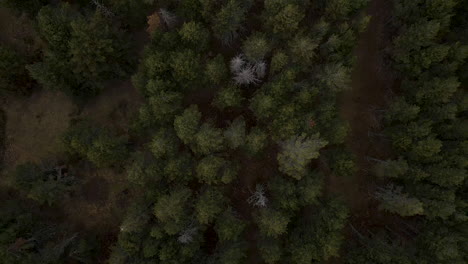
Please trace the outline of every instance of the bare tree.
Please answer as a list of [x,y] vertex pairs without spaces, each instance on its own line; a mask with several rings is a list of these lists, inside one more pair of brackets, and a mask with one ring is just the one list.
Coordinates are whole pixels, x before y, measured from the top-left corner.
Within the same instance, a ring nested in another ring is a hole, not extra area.
[[177,17],[172,13],[164,8],[160,8],[159,12],[158,12],[161,18],[164,22],[168,28],[170,28],[175,25],[177,21]]
[[111,11],[101,3],[97,0],[91,0],[92,3],[96,6],[97,10],[98,10],[103,13],[106,17],[110,17],[114,16],[114,13]]
[[256,63],[255,62],[254,69],[256,74],[258,78],[263,78],[265,76],[266,72],[266,63],[264,61],[260,61]]
[[178,242],[182,243],[183,244],[187,244],[192,242],[194,238],[194,236],[198,230],[199,229],[195,226],[194,225],[193,221],[188,227],[181,232],[179,233],[179,237],[177,238]]
[[248,203],[256,207],[266,207],[268,202],[268,200],[265,194],[264,187],[263,185],[259,184],[256,185],[256,190],[247,200]]
[[235,73],[239,73],[243,68],[246,63],[245,59],[244,59],[243,55],[240,54],[231,59],[230,66],[232,72]]
[[381,201],[381,206],[380,204],[379,209],[387,211],[392,213],[396,213],[402,216],[410,216],[419,215],[424,213],[423,204],[417,198],[411,197],[407,194],[402,192],[402,186],[394,186],[392,183],[383,188],[378,188],[378,190],[375,194],[376,198]]
[[239,72],[238,72],[234,78],[233,78],[236,83],[240,85],[245,85],[253,83],[253,84],[257,84],[260,80],[256,76],[254,68],[250,66],[244,68]]
[[266,73],[266,63],[262,61],[257,62],[253,64],[247,62],[242,54],[240,54],[231,59],[230,65],[231,71],[234,75],[233,79],[237,85],[259,84],[260,79],[264,77]]

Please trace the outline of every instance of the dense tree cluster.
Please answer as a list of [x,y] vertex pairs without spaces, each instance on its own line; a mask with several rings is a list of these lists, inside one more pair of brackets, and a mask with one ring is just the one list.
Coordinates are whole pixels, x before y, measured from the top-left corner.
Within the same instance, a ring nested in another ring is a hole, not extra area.
[[[466,263],[466,255],[463,251],[466,244],[466,231],[461,228],[467,223],[466,188],[467,157],[466,102],[466,91],[462,89],[467,64],[468,50],[466,35],[461,32],[459,28],[466,28],[466,2],[453,0],[444,1],[420,0],[415,1],[395,0],[394,20],[391,26],[395,32],[390,55],[391,64],[401,81],[401,85],[385,114],[385,127],[383,133],[389,137],[393,148],[395,158],[386,160],[372,158],[378,175],[392,182],[388,185],[380,187],[375,195],[380,202],[379,209],[405,217],[423,215],[416,221],[410,221],[408,226],[417,225],[416,238],[412,243],[405,243],[402,238],[394,234],[387,237],[383,235],[363,239],[364,247],[353,252],[349,263]],[[460,34],[454,37],[452,32]]]
[[70,263],[90,263],[96,256],[95,240],[69,230],[63,225],[57,225],[48,219],[42,219],[37,216],[38,207],[29,203],[24,200],[9,199],[3,201],[0,209],[0,225],[1,229],[0,244],[0,256],[2,263],[9,264],[22,264],[45,263],[49,264]]
[[96,125],[85,121],[79,121],[75,124],[72,124],[63,137],[64,144],[68,147],[68,152],[86,158],[98,167],[102,167],[116,165],[123,161],[127,158],[128,152],[126,144],[127,140],[125,136],[118,136],[113,134],[109,129],[97,127]]
[[49,5],[44,7],[38,12],[37,19],[39,33],[45,46],[43,50],[42,60],[26,67],[33,78],[45,88],[61,90],[77,98],[86,98],[96,94],[101,90],[105,81],[126,76],[131,68],[131,61],[129,55],[130,47],[121,29],[112,24],[109,17],[98,11],[91,15],[83,15],[67,4],[61,4],[57,7]]
[[386,124],[385,133],[389,136],[398,159],[383,161],[376,161],[382,176],[394,179],[394,183],[402,185],[405,191],[423,204],[424,211],[417,210],[418,214],[422,214],[431,219],[447,219],[462,213],[466,208],[461,204],[456,202],[459,190],[463,188],[466,177],[466,133],[458,132],[463,126],[465,110],[464,101],[466,94],[460,87],[460,76],[468,53],[468,46],[444,38],[451,29],[450,22],[456,14],[455,9],[457,1],[444,1],[444,5],[435,3],[420,5],[423,1],[396,1],[396,26],[403,28],[396,37],[391,55],[396,70],[402,73],[401,92],[390,106],[386,114]]
[[[98,94],[112,80],[129,78],[143,99],[141,105],[124,129],[76,118],[62,136],[66,161],[95,171],[108,170],[125,177],[121,193],[126,213],[119,222],[120,229],[106,262],[112,264],[172,263],[202,263],[243,264],[253,258],[262,263],[310,264],[328,262],[341,255],[345,263],[356,264],[466,263],[466,189],[467,149],[466,94],[468,46],[466,36],[468,4],[458,0],[393,0],[394,16],[385,26],[394,36],[388,49],[388,60],[398,80],[378,134],[387,138],[393,148],[389,158],[367,157],[379,184],[367,202],[375,204],[375,220],[382,214],[395,222],[381,230],[366,230],[365,223],[356,229],[353,222],[370,215],[356,216],[326,183],[333,180],[344,180],[358,171],[354,155],[345,143],[350,126],[339,115],[339,99],[350,86],[358,36],[365,30],[371,18],[363,12],[370,0],[140,0],[94,0],[90,1],[0,0],[2,5],[32,21],[38,39],[30,39],[31,50],[0,42],[0,96],[25,95],[36,87],[57,90],[82,101]],[[0,205],[0,262],[9,264],[36,263],[97,263],[98,246],[93,241],[64,227],[52,226],[50,219],[38,217],[37,210],[56,210],[62,202],[72,199],[81,176],[64,164],[23,162],[10,170],[6,180],[11,191],[0,195],[7,202]],[[144,32],[147,19],[149,41],[139,54],[136,49],[142,40],[137,35]],[[3,154],[5,119],[0,111],[0,164]]]
[[[325,147],[337,152],[342,149],[348,126],[337,116],[336,99],[349,85],[356,34],[363,30],[360,11],[365,5],[365,1],[341,1],[350,7],[345,10],[337,10],[339,3],[311,3],[307,1],[266,1],[259,17],[247,19],[255,7],[255,1],[243,0],[205,1],[164,1],[158,14],[165,26],[154,31],[150,43],[146,48],[137,73],[133,77],[133,83],[147,99],[136,120],[134,133],[151,138],[145,150],[135,153],[127,169],[129,180],[146,192],[137,203],[147,205],[129,209],[128,222],[124,221],[118,241],[110,259],[110,263],[190,263],[194,261],[221,263],[245,263],[248,254],[245,227],[252,225],[259,229],[258,249],[265,262],[310,263],[314,261],[323,261],[337,255],[343,238],[341,232],[347,218],[347,208],[337,199],[328,200],[322,197],[323,174],[311,168],[311,161],[319,157],[321,149]],[[277,156],[274,174],[245,187],[242,183],[243,161],[257,162],[272,154]],[[349,175],[355,171],[352,157],[346,155],[331,160],[338,175]],[[250,189],[250,196],[239,205],[232,203],[232,187]],[[324,16],[312,26],[305,26],[309,10]],[[221,45],[236,52],[234,56],[215,52],[214,45]],[[208,99],[194,99],[194,94],[212,93]],[[249,32],[252,22],[262,26],[256,32]],[[315,212],[306,217],[303,210]],[[240,44],[240,50],[233,50],[236,44]]]

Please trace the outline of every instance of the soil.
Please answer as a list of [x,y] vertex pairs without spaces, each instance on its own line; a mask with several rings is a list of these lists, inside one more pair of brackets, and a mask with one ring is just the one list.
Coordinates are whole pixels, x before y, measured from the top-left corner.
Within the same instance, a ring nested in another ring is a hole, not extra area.
[[[394,85],[392,73],[385,63],[386,47],[391,43],[385,25],[390,18],[391,7],[388,1],[382,0],[375,0],[370,3],[367,12],[372,18],[366,32],[362,34],[355,53],[357,59],[352,76],[352,82],[351,89],[344,94],[339,102],[341,117],[349,122],[350,128],[346,142],[346,146],[355,156],[358,169],[356,174],[346,178],[338,177],[332,174],[328,176],[327,190],[344,198],[350,209],[350,225],[365,234],[374,227],[390,225],[395,220],[394,216],[378,211],[378,204],[373,195],[379,181],[372,173],[373,163],[368,162],[367,157],[376,157],[387,160],[391,154],[389,143],[385,138],[374,136],[368,132],[378,133],[382,127],[382,109],[386,108],[392,96],[391,89]],[[349,239],[354,236],[351,226],[348,225],[345,231]],[[340,260],[333,260],[332,263],[340,263]]]
[[68,127],[70,118],[76,110],[76,108],[68,97],[61,93],[49,91],[39,91],[33,93],[29,98],[7,98],[3,108],[6,114],[7,119],[6,128],[5,157],[4,162],[6,174],[12,170],[16,165],[30,161],[35,162],[56,157],[58,153],[63,153],[63,147],[60,140],[62,134]]

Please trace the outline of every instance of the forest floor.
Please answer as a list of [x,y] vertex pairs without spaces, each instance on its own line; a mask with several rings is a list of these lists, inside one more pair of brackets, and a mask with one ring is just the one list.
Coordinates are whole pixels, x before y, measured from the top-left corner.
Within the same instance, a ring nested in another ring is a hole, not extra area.
[[[127,132],[133,117],[143,100],[129,79],[109,81],[100,95],[79,107],[64,93],[42,89],[33,90],[29,97],[21,97],[7,96],[0,99],[0,107],[6,112],[6,130],[4,166],[0,176],[0,188],[5,191],[4,195],[17,195],[9,186],[9,176],[17,165],[27,162],[59,161],[65,154],[65,149],[61,141],[61,136],[68,128],[71,120],[76,118],[89,120],[101,125],[109,127],[118,133],[123,134]],[[124,172],[113,169],[95,169],[85,162],[73,165],[70,169],[75,172],[80,184],[71,197],[63,199],[59,208],[51,210],[46,206],[41,209],[42,214],[53,222],[64,223],[71,229],[84,234],[95,235],[101,242],[101,251],[99,263],[104,263],[119,232],[119,226],[125,213],[125,205],[128,198],[128,186]],[[26,51],[37,47],[24,45],[26,39],[36,39],[31,20],[25,16],[18,18],[12,16],[8,10],[0,7],[0,41]],[[135,46],[136,53],[140,54],[150,38],[148,33],[143,30],[134,34]]]
[[[39,163],[46,160],[59,160],[66,152],[61,141],[61,136],[69,126],[70,121],[74,118],[84,118],[117,130],[121,133],[125,133],[129,126],[130,121],[142,101],[138,93],[129,81],[111,81],[100,95],[88,103],[80,109],[63,93],[44,90],[35,91],[30,97],[20,98],[9,97],[2,105],[7,117],[4,168],[0,180],[1,185],[8,186],[8,174],[13,171],[16,165],[28,162],[34,162]],[[103,262],[108,255],[111,243],[115,242],[121,220],[125,213],[125,206],[128,187],[124,173],[111,169],[98,169],[90,167],[86,162],[72,167],[81,183],[72,196],[63,200],[59,209],[47,214],[49,218],[58,219],[72,229],[77,231],[95,235],[103,242],[101,246]]]

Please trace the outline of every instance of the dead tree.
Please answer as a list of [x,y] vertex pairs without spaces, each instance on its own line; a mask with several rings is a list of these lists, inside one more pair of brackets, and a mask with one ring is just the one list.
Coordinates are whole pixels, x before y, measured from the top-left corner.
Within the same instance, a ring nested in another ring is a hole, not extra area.
[[114,15],[115,14],[111,11],[101,3],[97,0],[91,0],[92,4],[94,4],[99,11],[107,17],[113,17]]
[[248,203],[256,207],[266,207],[268,202],[268,198],[266,197],[263,185],[259,184],[257,185],[256,186],[256,190],[247,200]]
[[181,232],[179,233],[179,237],[177,238],[178,242],[182,243],[183,244],[187,244],[192,242],[196,233],[197,233],[198,229],[195,225],[194,227],[194,222],[191,222],[189,226]]
[[173,27],[177,22],[177,17],[172,13],[166,9],[164,8],[160,8],[158,13],[161,19],[169,29]]

